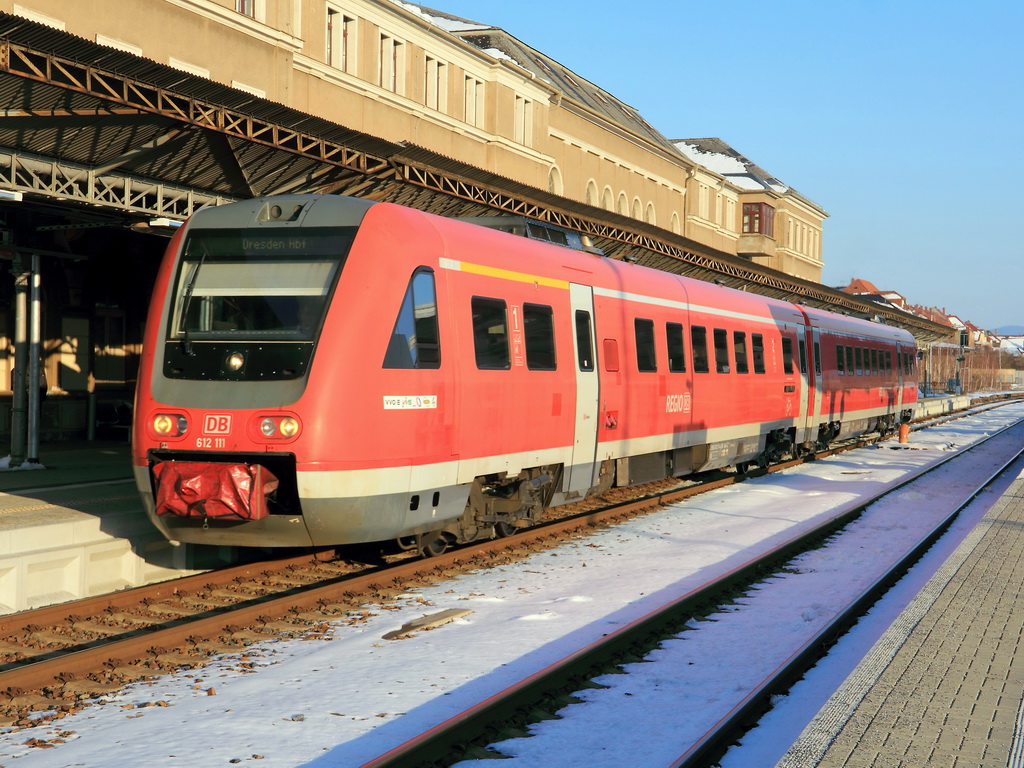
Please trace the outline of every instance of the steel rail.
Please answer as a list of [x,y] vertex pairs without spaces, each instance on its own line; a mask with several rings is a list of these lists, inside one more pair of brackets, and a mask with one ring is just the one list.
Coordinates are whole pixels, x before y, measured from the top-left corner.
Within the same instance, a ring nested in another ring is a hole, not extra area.
[[[736,585],[754,580],[763,573],[766,564],[788,559],[806,548],[806,544],[841,528],[859,517],[868,506],[965,454],[1019,424],[1015,422],[969,447],[930,466],[916,470],[895,485],[864,501],[858,501],[813,529],[795,536],[699,588],[694,589],[559,660],[523,680],[508,687],[423,733],[363,764],[360,768],[418,768],[433,762],[441,765],[456,745],[473,740],[494,724],[505,722],[508,716],[531,707],[538,699],[564,688],[568,681],[583,681],[647,637],[664,635],[667,627],[678,626],[693,613],[695,607],[705,605]],[[805,644],[803,649],[761,684],[673,764],[673,768],[690,768],[717,746],[722,735],[729,733],[744,716],[775,692],[781,683],[794,675],[800,661],[810,658],[827,638],[827,633],[819,632]],[[941,534],[960,510],[961,504],[899,562],[904,563],[916,560],[936,536]],[[862,594],[843,614],[843,620],[830,622],[834,632],[848,625],[852,615],[869,600]],[[891,570],[864,592],[875,593],[895,571]],[[982,491],[983,485],[971,497]]]
[[[993,472],[913,546],[903,557],[852,600],[824,626],[758,685],[730,712],[671,764],[669,768],[693,768],[703,764],[708,755],[723,748],[723,742],[730,739],[745,720],[770,697],[787,688],[824,655],[824,650],[829,647],[840,637],[902,577],[947,530],[959,514],[1024,456],[1024,447]],[[933,468],[937,468],[1019,425],[1019,421],[994,433],[984,440],[945,460]]]
[[[347,599],[353,594],[417,577],[433,578],[447,569],[485,567],[487,558],[498,556],[504,551],[560,538],[590,527],[606,525],[643,509],[655,509],[718,488],[848,449],[849,444],[807,457],[678,489],[672,490],[543,523],[510,537],[480,542],[425,560],[415,559],[331,577],[310,585],[285,588],[267,595],[169,620],[154,619],[149,625],[127,629],[121,634],[47,652],[0,666],[0,699],[6,690],[8,697],[24,690],[34,690],[103,670],[125,659],[143,658],[158,650],[196,643],[274,615],[280,616]],[[37,627],[64,624],[75,618],[94,616],[194,591],[227,586],[239,580],[317,563],[317,555],[307,552],[290,558],[238,565],[76,601],[0,617],[0,637],[9,636],[30,625]]]

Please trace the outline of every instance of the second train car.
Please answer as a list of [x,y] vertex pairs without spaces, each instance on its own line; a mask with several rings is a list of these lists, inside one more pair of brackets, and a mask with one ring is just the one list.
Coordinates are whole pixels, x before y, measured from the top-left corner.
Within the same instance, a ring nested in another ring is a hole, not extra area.
[[620,486],[734,465],[765,463],[868,431],[889,432],[908,419],[917,395],[914,338],[904,330],[767,298],[394,205],[337,196],[302,195],[255,199],[200,211],[173,237],[157,279],[140,368],[132,452],[136,480],[152,522],[173,542],[266,547],[322,546],[391,541],[430,554],[452,543],[503,534],[539,520],[543,509]]

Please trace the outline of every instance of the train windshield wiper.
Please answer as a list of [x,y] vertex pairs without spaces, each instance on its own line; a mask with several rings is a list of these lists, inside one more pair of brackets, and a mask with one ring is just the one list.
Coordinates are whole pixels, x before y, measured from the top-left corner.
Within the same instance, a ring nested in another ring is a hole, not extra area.
[[183,354],[190,356],[194,355],[188,327],[188,314],[199,272],[209,252],[208,248],[204,244],[199,258],[184,290],[182,296],[183,303],[180,317],[181,347]]

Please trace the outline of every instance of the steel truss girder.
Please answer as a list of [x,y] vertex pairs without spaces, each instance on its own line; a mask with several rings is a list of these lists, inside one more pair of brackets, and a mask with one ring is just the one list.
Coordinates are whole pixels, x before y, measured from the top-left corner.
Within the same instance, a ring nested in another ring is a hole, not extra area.
[[[397,158],[383,158],[305,132],[141,82],[124,76],[6,40],[0,40],[0,71],[211,130],[371,176],[396,174],[408,183],[446,195],[562,226],[588,235],[667,256],[687,265],[698,265],[712,274],[725,275],[771,291],[787,292],[792,299],[819,303],[827,308],[838,306],[858,314],[865,314],[866,305],[833,292],[815,289],[812,285],[744,268],[728,261],[691,252],[642,232],[582,217],[471,182],[464,178],[403,163]],[[48,186],[40,175],[27,176],[28,191],[45,191],[90,203],[117,199],[114,206],[141,212],[183,217],[194,209],[193,198],[200,195],[189,189],[174,189],[159,183],[143,182],[137,191],[130,177],[104,177],[98,180],[87,171],[54,162]],[[879,307],[868,311],[931,336],[937,336],[938,325]],[[13,179],[17,163],[9,161],[6,167]],[[25,179],[11,183],[22,190]]]
[[97,174],[90,168],[69,163],[8,150],[0,149],[0,186],[13,190],[158,217],[186,218],[201,207],[229,202],[231,198],[203,193],[194,189],[155,182],[125,175]]
[[15,75],[167,117],[198,127],[212,130],[363,173],[371,173],[389,167],[386,160],[332,141],[198,99],[139,82],[129,77],[101,70],[90,65],[63,58],[52,53],[37,51],[8,40],[0,41],[0,69]]

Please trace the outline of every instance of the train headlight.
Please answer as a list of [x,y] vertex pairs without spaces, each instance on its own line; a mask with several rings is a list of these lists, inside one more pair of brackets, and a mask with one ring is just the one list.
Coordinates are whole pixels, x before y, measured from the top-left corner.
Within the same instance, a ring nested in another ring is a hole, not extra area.
[[188,429],[188,420],[183,414],[165,414],[161,413],[154,416],[151,423],[153,431],[158,435],[165,437],[179,437],[185,434]]
[[264,437],[270,439],[289,439],[294,437],[300,432],[300,426],[298,420],[290,416],[266,416],[259,420],[258,427],[260,434]]
[[229,371],[233,372],[237,372],[242,369],[245,363],[245,358],[243,354],[239,352],[235,352],[230,354],[226,360],[226,366]]

